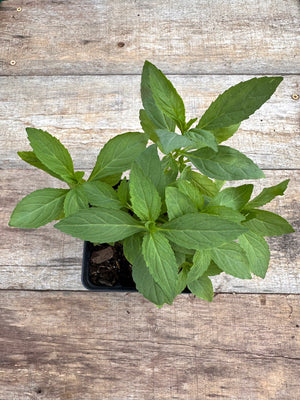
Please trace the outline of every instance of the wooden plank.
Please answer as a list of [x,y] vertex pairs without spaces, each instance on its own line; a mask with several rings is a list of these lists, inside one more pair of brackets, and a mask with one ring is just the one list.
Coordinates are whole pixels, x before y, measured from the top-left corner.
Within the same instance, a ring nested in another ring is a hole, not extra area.
[[[300,31],[299,4],[298,0],[266,0],[262,1],[242,0],[227,1],[217,0],[209,3],[205,0],[190,0],[187,6],[179,0],[170,2],[154,1],[109,1],[85,0],[80,2],[80,8],[77,0],[44,2],[21,1],[2,2],[0,10],[1,15],[0,56],[1,75],[51,75],[140,73],[143,62],[146,58],[158,64],[168,73],[236,74],[237,73],[258,74],[299,73],[300,60],[299,45]],[[22,4],[22,12],[16,10]],[[15,65],[10,64],[11,60],[15,60]]]
[[[76,166],[81,169],[92,168],[100,149],[108,139],[121,132],[141,130],[138,115],[141,107],[140,94],[140,76],[86,76],[82,77],[0,77],[0,168],[29,168],[26,164],[17,157],[17,151],[30,149],[26,136],[25,127],[30,126],[45,129],[62,140],[69,149],[74,158]],[[296,101],[291,98],[293,93],[299,93],[300,80],[298,76],[287,76],[271,99],[259,110],[247,120],[242,122],[239,132],[226,143],[245,153],[263,168],[270,169],[276,168],[283,169],[300,167],[298,154],[299,146],[299,111],[300,101]],[[186,102],[187,118],[200,116],[214,99],[227,88],[249,78],[249,76],[173,76],[172,81]]]
[[297,400],[300,396],[300,389],[298,372],[300,351],[299,319],[300,315],[299,296],[267,295],[218,295],[211,304],[195,298],[191,295],[181,295],[172,306],[165,306],[160,310],[137,294],[125,294],[5,291],[0,293],[1,315],[1,325],[0,398],[4,400],[59,399],[151,400],[179,399],[183,400],[216,399],[245,400]]
[[[80,280],[80,270],[82,251],[82,242],[52,228],[53,223],[36,230],[25,230],[9,228],[7,224],[11,213],[16,203],[25,195],[34,190],[45,187],[62,187],[62,185],[56,185],[57,181],[43,172],[32,170],[23,171],[3,170],[0,175],[1,186],[0,201],[2,207],[0,211],[0,240],[3,248],[0,254],[0,289],[72,290],[83,290]],[[299,255],[299,210],[298,201],[300,196],[299,189],[300,171],[265,171],[267,178],[263,180],[258,180],[254,195],[261,191],[263,187],[272,186],[287,178],[291,179],[289,186],[284,197],[279,196],[265,208],[271,211],[278,213],[288,220],[298,232],[288,235],[270,238],[271,260],[269,271],[265,279],[256,278],[250,281],[233,278],[222,275],[214,278],[214,285],[216,292],[243,292],[258,293],[262,292],[279,293],[299,293],[300,260]]]

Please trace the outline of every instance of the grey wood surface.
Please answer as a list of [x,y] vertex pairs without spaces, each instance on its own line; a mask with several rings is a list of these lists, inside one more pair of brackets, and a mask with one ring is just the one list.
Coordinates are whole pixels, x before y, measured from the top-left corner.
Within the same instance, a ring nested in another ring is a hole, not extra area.
[[[300,4],[298,0],[192,0],[186,1],[98,0],[7,0],[0,7],[0,400],[212,400],[299,400],[300,309],[299,304],[299,144],[300,68]],[[62,187],[55,179],[28,166],[17,157],[16,151],[29,149],[24,128],[30,126],[48,130],[69,148],[77,168],[90,172],[100,149],[108,139],[122,132],[140,130],[138,112],[141,106],[139,91],[141,69],[145,59],[154,63],[169,76],[186,103],[187,117],[200,116],[215,97],[230,86],[253,76],[281,75],[285,78],[271,100],[241,125],[239,132],[227,143],[250,156],[265,171],[266,179],[257,181],[256,193],[263,188],[291,178],[286,196],[277,198],[265,208],[288,219],[297,231],[293,234],[270,239],[271,260],[266,279],[240,280],[222,275],[214,279],[215,297],[211,304],[187,295],[179,295],[172,307],[166,306],[159,310],[137,293],[93,293],[85,291],[80,282],[82,242],[56,231],[50,224],[37,230],[10,229],[7,225],[10,214],[17,202],[31,191],[45,187]]]
[[299,400],[300,394],[298,367],[300,358],[299,296],[271,295],[218,295],[211,304],[188,295],[180,295],[173,305],[158,309],[139,294],[115,294],[95,293],[2,291],[1,296],[1,335],[0,398],[4,400],[70,400],[94,399],[117,400],[203,400],[219,399],[242,400]]
[[[191,0],[187,2],[180,1],[140,0],[110,1],[84,0],[52,1],[8,0],[1,5],[0,63],[4,75],[134,74],[138,74],[145,59],[150,59],[167,73],[244,74],[293,74],[300,71],[300,57],[299,50],[300,38],[299,15],[300,5],[298,0],[265,0],[261,1],[245,0]],[[11,60],[16,61],[15,65],[10,65]],[[22,11],[16,11],[21,5]]]

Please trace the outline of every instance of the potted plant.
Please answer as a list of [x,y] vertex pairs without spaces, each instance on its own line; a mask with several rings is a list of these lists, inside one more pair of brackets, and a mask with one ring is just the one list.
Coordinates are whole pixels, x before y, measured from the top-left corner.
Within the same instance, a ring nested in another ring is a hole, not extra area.
[[[17,153],[23,160],[68,184],[68,189],[47,188],[33,192],[20,201],[12,213],[9,225],[22,228],[35,228],[55,220],[61,220],[54,226],[61,231],[86,241],[85,248],[88,253],[97,248],[84,266],[98,265],[96,282],[89,284],[92,289],[100,289],[108,285],[119,285],[119,279],[124,280],[126,290],[135,285],[138,291],[159,307],[166,303],[171,304],[176,296],[187,288],[198,297],[209,301],[213,300],[213,289],[210,277],[224,272],[240,279],[252,279],[252,274],[264,278],[268,267],[270,255],[268,245],[264,237],[289,233],[294,231],[288,222],[278,215],[259,208],[285,192],[289,180],[264,189],[259,195],[251,199],[253,183],[223,188],[226,181],[264,178],[264,173],[257,165],[242,153],[221,143],[229,138],[238,130],[240,123],[257,110],[274,92],[281,81],[282,77],[268,77],[254,78],[236,85],[227,90],[214,101],[200,119],[194,118],[186,122],[184,102],[172,84],[158,68],[146,60],[143,69],[141,87],[141,95],[144,109],[140,110],[140,121],[144,132],[128,132],[117,136],[107,142],[100,152],[91,175],[85,180],[83,171],[74,171],[72,159],[66,148],[55,138],[42,130],[27,128],[28,139],[34,151]],[[129,178],[122,176],[129,169]],[[84,282],[90,278],[84,273]],[[101,269],[103,276],[97,275]]]

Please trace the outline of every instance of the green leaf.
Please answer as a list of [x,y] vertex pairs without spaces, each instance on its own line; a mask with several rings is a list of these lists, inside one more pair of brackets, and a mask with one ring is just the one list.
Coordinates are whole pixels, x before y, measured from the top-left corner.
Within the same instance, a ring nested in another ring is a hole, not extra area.
[[41,162],[44,165],[50,170],[56,174],[60,176],[60,179],[68,183],[76,183],[77,181],[74,175],[74,171],[73,162],[71,157],[68,151],[62,144],[59,140],[45,131],[33,128],[26,128],[26,132],[27,132],[30,143],[35,155]]
[[89,182],[85,182],[82,186],[87,198],[89,204],[93,206],[114,209],[118,210],[118,209],[122,208],[122,205],[118,198],[116,191],[109,185],[103,182],[99,181],[93,181]]
[[210,279],[206,276],[203,276],[193,281],[188,284],[188,287],[193,294],[199,298],[202,299],[206,300],[210,302],[213,300],[213,295],[214,295],[212,283]]
[[162,306],[164,303],[168,303],[168,299],[161,288],[154,280],[145,262],[142,252],[142,237],[140,234],[136,234],[125,239],[123,243],[123,248],[124,254],[127,259],[132,265],[132,276],[134,281],[136,285],[136,289],[146,298],[158,306]]
[[165,198],[168,214],[169,220],[170,220],[188,213],[196,213],[197,209],[193,202],[183,193],[178,189],[174,187],[166,187],[166,198]]
[[239,244],[243,250],[244,250],[249,261],[250,268],[251,272],[260,277],[263,278],[265,277],[269,264],[270,256],[270,252],[268,244],[264,238],[250,231],[239,237]]
[[129,169],[132,163],[146,147],[147,141],[145,134],[137,132],[128,132],[123,134],[118,135],[107,142],[99,153],[96,164],[88,180],[90,181],[97,180],[103,180],[103,178],[123,172]]
[[61,180],[61,176],[55,173],[48,168],[38,159],[33,151],[22,151],[24,152],[19,152],[17,153],[22,160],[35,167],[44,171],[50,175],[56,178]]
[[192,183],[180,178],[180,179],[177,180],[177,184],[180,191],[191,199],[193,203],[198,210],[202,209],[204,204],[204,200],[203,196],[200,192],[197,187],[192,184],[194,183]]
[[180,135],[174,132],[171,132],[167,130],[163,129],[157,129],[156,132],[157,136],[158,136],[164,153],[167,154],[177,149],[179,149],[183,147],[192,146],[193,142],[186,137],[187,136]]
[[161,161],[158,155],[157,149],[157,145],[153,144],[146,148],[146,150],[142,152],[136,161],[143,171],[143,173],[152,181],[162,199],[163,197],[164,199],[165,185],[166,187],[165,178]]
[[146,61],[143,67],[141,83],[141,96],[143,105],[146,113],[148,117],[156,127],[156,128],[167,129],[172,131],[175,130],[175,122],[173,121],[165,115],[161,111],[158,107],[154,99],[150,81],[150,72],[152,64]]
[[211,214],[219,216],[225,219],[226,219],[230,220],[234,222],[238,222],[238,223],[243,221],[246,219],[245,216],[238,211],[231,208],[229,208],[225,206],[210,206],[210,204],[202,211],[207,214]]
[[85,209],[89,208],[89,205],[87,197],[82,185],[78,186],[76,186],[70,190],[69,191],[66,196],[64,203],[64,211],[65,217],[75,213],[76,212],[81,209]]
[[178,269],[175,256],[170,244],[164,235],[159,232],[151,232],[153,233],[148,233],[144,236],[142,248],[145,261],[155,282],[159,284],[170,302],[174,299],[175,295],[176,284],[178,276]]
[[249,262],[245,252],[238,243],[234,242],[230,242],[225,244],[220,247],[214,248],[211,251],[212,258],[215,263],[226,273],[238,278],[243,279],[250,279],[252,278],[250,270]]
[[[219,189],[215,183],[210,179],[204,175],[197,173],[199,172],[191,171],[190,167],[187,168],[189,168],[189,172],[186,178],[183,179],[186,179],[195,185],[203,195],[205,195],[209,197],[213,197],[218,193]],[[183,172],[182,175],[183,177]]]
[[186,124],[184,130],[185,132],[188,131],[193,124],[198,118],[192,118],[194,119],[190,119]]
[[228,139],[233,136],[234,133],[239,129],[240,125],[240,123],[239,123],[227,127],[215,129],[216,130],[211,130],[211,131],[214,135],[216,139],[217,143],[220,143],[227,140]]
[[122,172],[120,173],[116,173],[118,174],[111,175],[101,178],[101,182],[103,182],[107,184],[112,187],[116,185],[120,182],[122,174]]
[[79,210],[77,213],[73,214],[56,224],[55,227],[61,231],[78,238],[95,243],[99,243],[116,242],[136,233],[145,230],[144,226],[140,224],[137,220],[132,217],[127,213],[120,210],[113,210],[106,208],[91,208],[86,210]]
[[149,139],[155,143],[159,142],[159,139],[155,131],[157,128],[155,124],[151,121],[147,114],[145,110],[141,109],[139,113],[139,116],[140,122],[144,132],[148,135]]
[[63,206],[65,198],[69,190],[67,189],[60,189],[47,188],[38,190],[31,193],[22,199],[15,208],[12,214],[9,222],[9,226],[28,229],[33,228],[37,228],[59,218],[63,211]]
[[178,175],[179,170],[178,165],[171,155],[166,155],[168,156],[163,157],[162,162],[162,166],[164,170],[165,179],[166,185],[170,185],[170,184],[174,183]]
[[187,214],[172,220],[160,226],[159,229],[164,232],[167,238],[180,246],[190,249],[200,250],[222,245],[222,244],[235,239],[246,231],[244,227],[231,221],[212,215],[197,213]]
[[193,264],[189,272],[187,282],[188,284],[200,278],[207,270],[210,264],[211,260],[211,250],[209,249],[206,249],[202,250],[197,250],[194,255],[193,258]]
[[118,198],[122,205],[123,206],[127,207],[130,199],[129,190],[129,183],[126,177],[121,182],[119,186],[118,185],[117,194]]
[[176,295],[181,294],[185,289],[187,285],[187,281],[188,273],[190,267],[189,263],[185,263],[182,267],[178,275],[178,277],[176,285]]
[[149,73],[150,85],[153,97],[157,106],[161,111],[162,113],[166,115],[174,121],[179,127],[182,132],[185,126],[185,109],[183,101],[172,84],[160,70],[152,64],[147,61],[144,64],[148,66]]
[[211,260],[210,264],[208,268],[204,274],[204,276],[215,276],[220,274],[224,272],[216,265],[214,261]]
[[198,170],[209,177],[224,180],[258,179],[264,177],[264,173],[260,169],[255,163],[243,154],[232,148],[220,145],[217,153],[211,149],[205,148],[191,152],[186,152],[185,155],[193,164]]
[[76,171],[74,175],[77,182],[78,183],[80,184],[84,182],[83,177],[85,174],[85,172],[83,171]]
[[245,226],[250,230],[255,233],[262,236],[277,236],[285,234],[294,232],[293,228],[285,219],[278,215],[268,211],[255,209],[250,211],[247,215],[246,220],[243,224]]
[[264,77],[260,78],[254,78],[244,82],[242,82],[230,88],[220,95],[218,97],[210,106],[201,118],[196,128],[204,128],[209,130],[214,129],[228,127],[238,123],[246,119],[265,103],[275,91],[277,87],[283,79],[282,77]]
[[150,179],[145,175],[143,171],[135,161],[132,166],[130,175],[129,184],[130,194],[132,206],[135,213],[141,220],[146,221],[155,221],[159,216],[162,204],[161,199],[154,185]]
[[196,148],[199,149],[204,147],[208,147],[215,151],[216,153],[218,150],[218,146],[214,134],[209,131],[201,129],[196,129],[196,128],[189,131],[184,134],[184,137],[188,138],[192,142],[194,143],[194,147],[196,144]]
[[225,206],[233,209],[234,210],[241,210],[248,201],[249,200],[253,190],[253,184],[246,184],[237,187],[233,187],[225,188],[214,197],[209,204],[209,206],[214,206],[216,205],[221,206]]
[[255,208],[260,207],[268,203],[272,200],[277,196],[279,195],[283,195],[286,189],[289,182],[289,178],[276,185],[268,188],[264,188],[262,192],[257,196],[249,202],[248,202],[244,208],[245,209],[251,209]]

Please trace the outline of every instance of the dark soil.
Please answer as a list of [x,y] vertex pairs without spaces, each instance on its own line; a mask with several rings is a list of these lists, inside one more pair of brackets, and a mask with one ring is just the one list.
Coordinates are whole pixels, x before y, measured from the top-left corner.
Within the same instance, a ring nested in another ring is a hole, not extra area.
[[101,287],[105,286],[109,287],[120,286],[128,288],[135,288],[135,284],[132,278],[132,267],[123,254],[123,246],[118,242],[113,246],[107,244],[103,244],[92,246],[89,261],[89,280],[93,285]]

